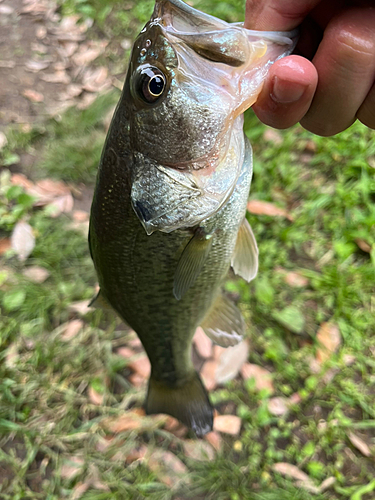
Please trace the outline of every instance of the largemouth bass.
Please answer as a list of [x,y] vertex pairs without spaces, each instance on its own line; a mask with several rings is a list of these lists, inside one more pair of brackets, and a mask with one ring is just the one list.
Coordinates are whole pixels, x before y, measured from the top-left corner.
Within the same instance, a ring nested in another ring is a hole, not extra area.
[[213,414],[206,390],[192,365],[191,344],[194,331],[200,325],[212,340],[221,346],[233,346],[241,340],[245,327],[240,311],[220,291],[230,266],[248,282],[256,276],[258,265],[258,252],[255,239],[245,215],[252,174],[252,149],[243,132],[243,112],[254,103],[271,64],[293,50],[295,33],[245,31],[241,24],[230,24],[198,11],[179,0],[157,0],[152,17],[135,41],[123,91],[110,127],[100,163],[91,213],[89,243],[100,286],[98,301],[104,299],[137,333],[151,362],[151,373],[145,405],[147,413],[168,413],[193,429],[199,436],[212,430]]

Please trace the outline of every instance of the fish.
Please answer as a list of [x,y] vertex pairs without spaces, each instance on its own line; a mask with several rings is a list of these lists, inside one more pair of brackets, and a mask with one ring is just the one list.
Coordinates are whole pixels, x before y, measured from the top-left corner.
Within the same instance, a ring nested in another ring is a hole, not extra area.
[[101,290],[92,305],[108,304],[137,333],[152,365],[145,403],[146,414],[164,413],[175,417],[190,428],[200,437],[211,431],[213,426],[213,409],[206,390],[192,363],[192,338],[199,325],[215,344],[227,347],[237,345],[244,336],[246,327],[240,309],[221,292],[229,268],[249,282],[256,276],[258,268],[258,248],[253,232],[245,216],[252,175],[252,149],[243,131],[243,112],[254,103],[273,62],[291,52],[296,42],[296,32],[261,32],[244,29],[242,23],[229,23],[197,10],[180,0],[157,0],[151,17],[134,42],[124,87],[110,126],[100,161],[90,215],[89,246]]

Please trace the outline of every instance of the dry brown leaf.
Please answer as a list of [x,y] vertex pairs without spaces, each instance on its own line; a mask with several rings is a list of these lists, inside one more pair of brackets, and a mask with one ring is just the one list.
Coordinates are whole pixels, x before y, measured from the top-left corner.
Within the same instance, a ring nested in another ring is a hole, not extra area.
[[283,138],[281,134],[277,131],[276,130],[271,128],[267,128],[264,132],[263,135],[263,139],[268,142],[270,142],[276,145],[279,145],[283,143]]
[[147,465],[158,477],[160,481],[161,481],[169,487],[175,486],[176,482],[181,481],[188,482],[189,478],[188,474],[188,470],[184,463],[175,455],[172,452],[156,449],[149,458]]
[[193,343],[198,353],[203,359],[207,359],[211,357],[212,353],[212,342],[206,335],[201,327],[198,327],[195,332],[193,339]]
[[305,287],[309,284],[309,280],[298,272],[288,272],[284,277],[285,282],[291,286],[294,287]]
[[83,495],[89,488],[90,486],[90,482],[83,482],[85,483],[79,482],[74,486],[71,497],[70,496],[71,500],[79,500]]
[[73,55],[72,59],[75,65],[81,67],[86,66],[96,59],[100,55],[101,55],[104,49],[100,47],[90,47],[86,44],[81,44],[78,51]]
[[336,478],[331,476],[332,477],[329,477],[325,480],[323,481],[319,487],[320,492],[323,492],[335,484],[336,480]]
[[89,220],[89,213],[85,211],[81,210],[74,210],[72,214],[72,217],[74,221],[81,222],[85,222]]
[[127,359],[132,358],[135,354],[135,352],[131,349],[127,347],[121,347],[117,349],[117,354]]
[[218,365],[215,373],[216,383],[221,384],[227,382],[231,380],[237,376],[245,362],[247,361],[249,352],[249,343],[245,340],[234,346],[226,348],[221,355],[219,359]]
[[222,443],[222,439],[220,434],[216,431],[211,431],[204,436],[204,439],[212,445],[214,449],[218,452],[221,450]]
[[359,248],[363,251],[367,253],[371,253],[372,249],[371,245],[363,239],[357,238],[355,241]]
[[44,39],[46,37],[47,33],[47,28],[45,26],[41,25],[42,26],[38,26],[36,32],[36,37],[39,39]]
[[36,186],[41,193],[47,196],[57,197],[65,195],[70,193],[70,189],[64,182],[46,178],[37,182]]
[[139,388],[145,385],[147,381],[145,378],[136,373],[131,373],[128,378],[129,381],[134,387]]
[[49,215],[54,218],[57,217],[63,213],[67,213],[71,212],[74,206],[74,200],[72,195],[69,193],[54,199],[49,205]]
[[299,481],[306,482],[311,482],[311,480],[307,474],[306,474],[294,465],[283,462],[276,463],[271,467],[274,471],[282,475]]
[[44,101],[44,97],[43,94],[40,93],[35,90],[31,89],[24,89],[22,93],[23,96],[32,102],[37,103],[43,102]]
[[217,361],[213,360],[209,360],[204,363],[204,364],[200,372],[200,374],[203,380],[205,386],[208,391],[211,391],[215,389],[217,385],[216,378],[216,372],[218,364]]
[[7,349],[6,351],[5,362],[5,366],[9,369],[11,369],[15,367],[19,358],[18,346],[16,343],[12,343]]
[[83,88],[88,92],[101,92],[110,86],[111,82],[108,78],[108,69],[103,66],[96,68],[90,68],[85,71],[83,78]]
[[89,305],[91,301],[89,300],[85,300],[81,301],[78,301],[73,303],[68,306],[68,310],[72,312],[76,313],[82,316],[86,315],[89,312],[93,310],[93,308],[88,306]]
[[98,406],[102,405],[104,399],[104,395],[98,392],[91,386],[89,386],[88,389],[88,397],[91,403]]
[[250,200],[247,204],[247,209],[250,213],[258,215],[265,215],[273,217],[278,216],[284,217],[291,221],[295,220],[289,212],[284,209],[280,208],[269,202],[258,200]]
[[83,321],[79,319],[75,319],[68,322],[63,325],[60,325],[63,327],[61,331],[61,340],[66,341],[68,341],[75,337],[80,331],[83,327],[84,326],[84,322]]
[[44,81],[50,83],[62,83],[67,85],[71,82],[71,78],[70,77],[65,70],[59,70],[61,71],[57,71],[54,73],[43,74],[39,77]]
[[348,437],[353,446],[358,450],[366,457],[368,457],[372,456],[372,453],[368,445],[359,437],[355,434],[351,432],[348,435]]
[[346,366],[350,366],[354,364],[356,360],[356,357],[352,355],[348,354],[345,354],[343,357],[343,361]]
[[0,256],[4,255],[11,247],[11,242],[10,238],[1,238],[0,241]]
[[11,246],[21,261],[25,261],[32,252],[35,246],[35,238],[32,227],[27,223],[23,221],[18,221],[14,227],[11,237]]
[[215,452],[213,448],[207,441],[197,440],[184,440],[183,445],[185,456],[194,460],[203,461],[209,461],[215,459]]
[[[39,72],[48,68],[51,62],[50,60],[30,60],[25,63],[25,67],[27,71],[33,72],[35,73]],[[41,75],[42,80],[43,79],[43,75]]]
[[31,281],[35,283],[43,283],[50,275],[49,271],[46,269],[42,267],[38,266],[29,266],[31,267],[27,267],[23,270],[22,274],[26,277]]
[[272,380],[272,374],[266,369],[254,364],[249,363],[245,363],[241,369],[241,374],[244,380],[253,378],[255,381],[255,388],[259,391],[264,389],[268,390],[270,394],[274,394],[274,388]]
[[15,11],[16,10],[12,7],[8,5],[1,5],[0,8],[0,14],[5,16],[9,16],[13,14]]
[[289,407],[287,398],[279,397],[273,397],[275,398],[271,398],[268,402],[268,409],[271,414],[277,416],[281,416],[286,414],[288,410],[288,406]]
[[58,95],[58,99],[62,101],[68,101],[74,98],[79,96],[83,91],[83,89],[81,85],[77,84],[69,84],[65,89],[65,91]]
[[63,479],[71,480],[81,473],[84,463],[84,459],[80,456],[72,456],[65,460],[65,461],[61,468],[60,474]]
[[6,136],[1,130],[0,132],[0,151],[7,145],[8,141]]
[[62,52],[64,57],[70,58],[76,51],[77,50],[79,46],[77,42],[73,42],[67,41],[66,42],[62,42],[61,45],[60,49]]
[[189,429],[177,419],[168,415],[163,429],[169,432],[179,438],[184,438],[188,432]]
[[112,433],[116,434],[121,432],[125,432],[140,429],[142,426],[142,418],[136,412],[132,411],[123,414],[119,417],[112,417],[106,418],[102,421],[102,425],[104,429]]
[[148,450],[146,446],[145,445],[141,445],[128,453],[125,458],[126,463],[128,464],[132,463],[136,461],[143,461],[146,456],[148,452]]
[[13,174],[11,177],[11,182],[13,185],[17,185],[22,187],[27,190],[28,190],[34,187],[34,186],[33,182],[28,179],[27,178],[24,174]]
[[333,353],[335,353],[339,348],[341,344],[341,337],[340,332],[338,326],[333,323],[326,322],[321,325],[316,337],[317,340],[320,346],[317,350],[316,359],[319,363],[323,363],[330,359]]
[[150,362],[147,356],[148,355],[143,354],[142,355],[138,357],[129,363],[128,365],[131,370],[135,372],[144,379],[148,379],[150,375],[151,371],[151,367]]
[[228,434],[236,436],[239,435],[241,427],[241,421],[240,417],[233,415],[218,415],[214,417],[213,430],[219,432]]

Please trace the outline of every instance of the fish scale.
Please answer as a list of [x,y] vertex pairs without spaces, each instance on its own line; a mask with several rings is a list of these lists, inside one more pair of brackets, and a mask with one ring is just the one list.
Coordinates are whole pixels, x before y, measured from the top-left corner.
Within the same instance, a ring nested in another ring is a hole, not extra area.
[[244,333],[244,323],[238,308],[222,295],[221,288],[231,264],[235,272],[249,281],[255,277],[258,266],[258,252],[254,236],[245,216],[252,173],[252,148],[243,134],[243,110],[254,102],[270,65],[277,58],[290,52],[294,46],[293,34],[252,32],[197,11],[180,0],[158,0],[152,17],[135,42],[122,95],[111,124],[100,162],[90,220],[89,244],[100,287],[96,303],[102,298],[136,331],[151,362],[151,373],[145,405],[147,413],[169,413],[188,425],[200,436],[212,429],[213,411],[206,391],[192,364],[191,353],[192,338],[199,324],[214,342],[226,347],[238,343]]

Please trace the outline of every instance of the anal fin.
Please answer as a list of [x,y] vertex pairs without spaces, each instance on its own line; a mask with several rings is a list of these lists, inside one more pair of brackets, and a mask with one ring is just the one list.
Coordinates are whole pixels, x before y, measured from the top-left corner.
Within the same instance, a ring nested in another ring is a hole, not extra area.
[[212,243],[212,234],[207,234],[203,228],[198,228],[194,235],[185,248],[181,256],[176,269],[174,280],[174,285],[173,292],[176,299],[180,300],[194,283],[201,271],[208,256]]
[[234,303],[221,294],[216,301],[201,325],[202,328],[208,337],[215,343],[223,347],[227,347],[236,345],[242,340],[245,330],[245,324],[241,313]]
[[234,272],[249,282],[257,276],[258,266],[258,255],[259,253],[256,241],[250,225],[245,217],[239,229],[235,248],[231,263]]

